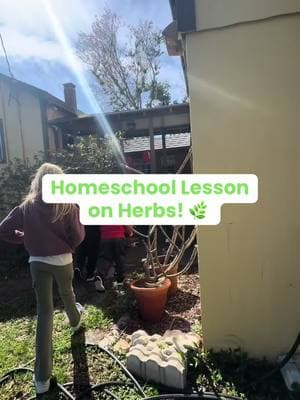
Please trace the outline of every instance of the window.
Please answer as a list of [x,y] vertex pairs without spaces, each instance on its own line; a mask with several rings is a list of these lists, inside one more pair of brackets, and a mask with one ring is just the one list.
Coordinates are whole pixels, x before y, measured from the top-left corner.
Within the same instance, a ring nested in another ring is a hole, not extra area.
[[0,120],[0,163],[5,163],[6,161],[6,154],[5,143],[4,134],[3,123],[1,119]]

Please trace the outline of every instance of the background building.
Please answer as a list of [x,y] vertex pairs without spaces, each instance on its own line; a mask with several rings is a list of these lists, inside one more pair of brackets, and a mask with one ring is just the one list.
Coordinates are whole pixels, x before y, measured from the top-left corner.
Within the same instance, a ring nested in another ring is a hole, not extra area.
[[2,74],[0,74],[0,165],[15,158],[19,158],[25,160],[32,157],[42,151],[54,150],[62,146],[62,136],[60,131],[50,125],[51,120],[60,117],[73,117],[77,116],[77,112],[75,87],[72,83],[64,84],[65,102],[40,89]]
[[[102,137],[114,134],[121,138],[120,142],[127,162],[132,167],[146,172],[168,173],[177,171],[188,152],[190,147],[190,115],[188,103],[183,103],[145,109],[114,112],[109,112],[104,114],[86,115],[81,115],[76,118],[61,118],[53,119],[49,125],[63,133],[63,144],[73,143],[76,138],[91,135]],[[184,170],[185,173],[191,173],[191,167],[189,163]],[[107,133],[107,125],[111,129]],[[105,123],[101,123],[104,119]]]

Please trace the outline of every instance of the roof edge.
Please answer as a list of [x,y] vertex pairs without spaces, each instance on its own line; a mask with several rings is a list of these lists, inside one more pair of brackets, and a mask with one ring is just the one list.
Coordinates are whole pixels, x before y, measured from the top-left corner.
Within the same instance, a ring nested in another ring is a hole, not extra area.
[[77,114],[73,111],[66,105],[64,101],[58,98],[46,91],[36,87],[32,85],[14,78],[8,76],[2,73],[0,73],[0,80],[4,80],[10,83],[14,83],[18,85],[24,89],[30,91],[34,93],[39,97],[42,97],[50,103],[56,105],[56,106],[61,108],[75,116],[77,116]]

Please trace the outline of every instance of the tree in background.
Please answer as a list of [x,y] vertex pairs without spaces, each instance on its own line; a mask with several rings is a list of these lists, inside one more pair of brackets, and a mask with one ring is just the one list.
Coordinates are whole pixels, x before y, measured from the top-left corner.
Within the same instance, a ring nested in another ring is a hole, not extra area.
[[169,83],[160,79],[160,58],[163,53],[162,47],[163,39],[161,31],[154,28],[153,23],[148,21],[141,22],[136,26],[127,25],[115,14],[107,8],[101,16],[96,16],[92,24],[90,33],[80,32],[77,44],[77,53],[83,63],[87,65],[101,87],[104,93],[108,97],[110,104],[114,111],[133,110],[144,108],[150,108],[161,105],[169,105],[171,100]]

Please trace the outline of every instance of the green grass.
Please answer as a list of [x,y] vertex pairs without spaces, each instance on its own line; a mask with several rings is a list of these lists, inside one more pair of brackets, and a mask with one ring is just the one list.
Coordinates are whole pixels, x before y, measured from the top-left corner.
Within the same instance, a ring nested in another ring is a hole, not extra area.
[[[189,354],[188,362],[189,366],[188,381],[190,387],[199,389],[204,387],[206,390],[231,395],[250,400],[286,400],[290,398],[279,372],[270,378],[259,382],[259,379],[271,370],[274,366],[264,361],[252,360],[240,351],[206,352],[201,348]],[[64,312],[57,310],[54,315],[53,350],[54,363],[53,374],[59,382],[63,383],[79,379],[81,384],[118,380],[125,381],[129,385],[111,389],[120,399],[133,400],[139,400],[141,396],[130,386],[130,382],[111,358],[94,347],[84,346],[84,331],[72,337],[70,329]],[[24,365],[32,360],[34,356],[34,342],[36,322],[35,317],[30,316],[12,319],[8,316],[16,315],[15,310],[19,307],[19,303],[15,302],[7,306],[0,307],[0,316],[4,322],[0,322],[0,377],[13,368]],[[109,335],[114,321],[125,312],[130,312],[133,306],[132,298],[126,294],[117,293],[109,290],[100,307],[87,305],[84,320],[85,329],[93,331],[99,330],[105,335]],[[34,394],[31,374],[17,375],[15,380],[11,379],[0,387],[0,400],[29,399],[24,394]],[[144,385],[147,396],[165,392],[165,389],[148,383]],[[201,335],[202,331],[201,323],[196,321],[191,330]],[[60,400],[60,396],[54,392],[52,396],[47,398]],[[125,362],[126,358],[125,354],[118,354],[119,358]],[[93,398],[111,398],[108,394],[102,394],[102,397]],[[34,367],[32,362],[29,366]]]
[[[243,353],[238,351],[206,352],[200,349],[191,353],[188,358],[189,368],[188,380],[190,385],[195,388],[205,387],[207,391],[215,391],[222,394],[237,396],[242,399],[257,400],[286,400],[290,398],[279,374],[253,385],[259,379],[274,367],[264,361],[251,360]],[[64,313],[56,310],[54,318],[54,365],[53,374],[59,382],[64,383],[74,380],[74,375],[80,378],[82,384],[119,380],[125,381],[129,385],[111,390],[122,399],[135,400],[141,399],[138,393],[130,386],[130,382],[111,358],[94,347],[86,347],[83,343],[84,331],[80,334],[72,336]],[[29,317],[0,323],[0,335],[1,339],[0,354],[0,376],[12,368],[26,364],[34,357],[34,347],[35,319]],[[0,387],[0,400],[7,400],[20,398],[24,399],[28,398],[24,394],[34,394],[31,374],[17,375],[16,380],[10,380],[4,385]],[[99,329],[109,334],[113,321],[106,315],[104,311],[93,306],[86,306],[85,329]],[[157,394],[159,390],[158,386],[146,384],[144,389],[148,396]],[[53,399],[60,399],[59,395],[54,392],[53,397],[46,397]],[[119,358],[125,362],[126,356],[118,353]],[[195,329],[199,333],[201,329],[200,324],[196,324]],[[102,394],[99,398],[109,398],[109,395]]]
[[[21,318],[23,319],[11,320],[0,324],[0,335],[1,339],[0,354],[0,376],[14,367],[24,365],[34,358],[34,343],[36,320],[33,318]],[[64,313],[57,311],[54,316],[53,345],[54,363],[53,374],[59,382],[65,382],[72,379],[73,367],[72,363],[71,340],[71,332]],[[86,316],[84,322],[86,329],[97,329],[108,330],[113,321],[105,317],[103,311],[93,306],[86,306]],[[14,391],[30,392],[33,393],[33,389],[30,380],[24,384],[22,377],[18,378],[20,385],[12,386],[12,382],[0,387],[0,399],[14,398]],[[28,376],[23,377],[28,381]],[[33,367],[33,363],[29,366]]]
[[85,325],[86,329],[92,329],[90,330],[99,329],[106,329],[112,325],[112,321],[106,314],[103,310],[94,306],[89,306],[86,308],[87,312],[85,318]]
[[[141,398],[131,386],[130,382],[111,358],[94,347],[85,347],[83,343],[84,331],[72,337],[71,332],[65,314],[59,310],[54,313],[53,347],[53,374],[59,382],[64,383],[74,380],[74,368],[84,385],[88,380],[92,383],[121,380],[127,383],[129,387],[115,388],[112,391],[124,399],[135,400]],[[0,354],[0,377],[13,368],[24,365],[32,360],[34,356],[34,342],[36,322],[34,318],[13,319],[0,324],[0,335],[1,339]],[[29,398],[23,394],[34,395],[34,389],[32,383],[32,374],[18,375],[0,387],[0,400],[5,400],[19,398]],[[85,330],[99,329],[108,334],[112,325],[112,321],[103,310],[91,305],[86,307],[84,322]],[[154,387],[148,386],[144,389],[148,395],[157,393]],[[54,392],[52,399],[59,399],[58,394]],[[119,355],[124,362],[125,356]],[[33,367],[33,361],[28,367]],[[100,398],[110,398],[106,395]]]
[[1,339],[0,354],[0,377],[8,370],[20,364],[24,364],[30,361],[34,356],[34,342],[35,320],[24,318],[17,320],[12,320],[8,322],[0,324],[0,335]]

